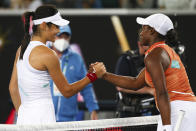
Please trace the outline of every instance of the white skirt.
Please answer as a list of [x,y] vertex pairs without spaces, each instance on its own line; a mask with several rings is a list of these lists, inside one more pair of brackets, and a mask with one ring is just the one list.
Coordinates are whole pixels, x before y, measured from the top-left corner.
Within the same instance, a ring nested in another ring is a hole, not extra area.
[[18,111],[18,116],[16,124],[19,125],[26,125],[41,124],[54,123],[56,122],[55,115],[54,106],[52,102],[48,101],[42,101],[42,102],[30,104],[21,104]]
[[[186,111],[185,112],[185,114],[183,120],[182,118],[182,122],[180,126],[180,130],[178,131],[196,131],[196,102],[187,101],[183,101],[177,100],[176,101],[172,101],[171,104],[171,123],[173,128],[174,128],[178,119],[180,110]],[[161,116],[158,123],[158,126],[157,131],[163,131],[162,127],[162,123]]]

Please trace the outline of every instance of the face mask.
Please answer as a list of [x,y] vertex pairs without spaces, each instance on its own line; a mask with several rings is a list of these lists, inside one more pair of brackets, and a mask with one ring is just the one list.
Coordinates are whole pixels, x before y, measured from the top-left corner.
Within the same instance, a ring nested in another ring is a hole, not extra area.
[[55,42],[53,44],[53,45],[58,51],[63,52],[64,50],[68,48],[69,44],[69,42],[67,40],[63,39],[59,39],[55,40]]

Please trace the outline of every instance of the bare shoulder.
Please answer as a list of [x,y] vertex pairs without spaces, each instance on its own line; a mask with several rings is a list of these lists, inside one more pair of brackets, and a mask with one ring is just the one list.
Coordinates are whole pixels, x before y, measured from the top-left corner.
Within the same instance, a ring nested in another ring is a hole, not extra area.
[[48,60],[54,57],[57,57],[55,52],[51,49],[45,46],[41,46],[43,45],[35,47],[34,51],[33,49],[32,52],[33,53],[37,55],[44,60],[47,59]]
[[170,62],[170,58],[166,50],[160,47],[158,47],[156,48],[149,53],[149,55],[147,55],[144,61],[147,68],[152,67],[156,65],[159,65],[161,63],[164,67],[165,70],[168,66]]
[[154,49],[146,56],[145,61],[145,63],[152,62],[150,61],[155,61],[160,62],[166,54],[167,55],[168,55],[166,51],[162,48],[160,47],[158,47]]
[[58,58],[55,52],[51,49],[45,46],[41,45],[42,46],[38,46],[33,49],[30,56],[30,60],[33,61],[31,62],[35,64],[32,64],[36,66],[34,67],[39,66],[40,66],[45,69],[48,69],[48,66],[50,66],[58,63]]

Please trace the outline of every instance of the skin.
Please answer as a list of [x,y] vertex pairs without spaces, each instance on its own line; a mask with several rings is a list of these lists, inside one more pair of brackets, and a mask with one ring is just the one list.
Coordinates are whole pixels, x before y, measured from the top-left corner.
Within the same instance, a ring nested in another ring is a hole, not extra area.
[[[170,59],[167,53],[164,49],[160,48],[155,48],[153,51],[146,56],[144,61],[145,63],[145,69],[149,72],[152,79],[154,85],[157,98],[158,107],[161,115],[163,125],[169,125],[171,124],[170,111],[171,111],[168,94],[167,92],[166,85],[165,75],[164,73],[169,66],[170,62]],[[144,68],[136,78],[132,77],[122,76],[120,76],[107,72],[105,74],[103,78],[108,81],[116,85],[126,89],[137,90],[142,88],[146,84],[145,81],[145,72]],[[139,35],[142,45],[146,45],[150,46],[157,42],[164,41],[159,38],[158,39],[158,34],[154,29],[149,27],[150,26],[142,26],[142,30],[140,34]]]
[[[56,39],[64,39],[70,42],[71,38],[71,36],[66,34],[67,33],[62,33],[61,35],[57,36],[56,35]],[[91,113],[91,120],[97,120],[98,118],[97,111],[95,110],[94,109]],[[58,51],[53,45],[52,48],[57,54],[59,58],[63,55],[62,52]]]
[[[36,46],[32,51],[29,57],[29,62],[33,68],[43,71],[48,71],[51,77],[59,90],[62,94],[64,96],[68,98],[72,96],[80,91],[87,85],[90,83],[90,79],[88,77],[84,77],[83,79],[71,84],[69,84],[61,71],[58,57],[55,52],[45,46]],[[46,43],[46,41],[52,41],[54,42],[56,34],[59,32],[59,28],[57,26],[53,25],[49,27],[44,21],[43,23],[39,25],[38,30],[32,37],[32,41],[41,41],[42,43]],[[13,70],[9,86],[10,94],[16,110],[18,113],[18,109],[21,104],[21,101],[18,89],[17,70],[16,65],[20,51],[20,47],[16,54]],[[103,64],[104,63],[99,63],[93,67],[96,69],[96,74],[98,78],[101,78],[105,72],[105,68]]]
[[120,87],[116,87],[118,91],[132,94],[147,94],[154,95],[155,90],[153,89],[155,88],[151,88],[147,86],[144,86],[144,87],[136,91],[122,88]]

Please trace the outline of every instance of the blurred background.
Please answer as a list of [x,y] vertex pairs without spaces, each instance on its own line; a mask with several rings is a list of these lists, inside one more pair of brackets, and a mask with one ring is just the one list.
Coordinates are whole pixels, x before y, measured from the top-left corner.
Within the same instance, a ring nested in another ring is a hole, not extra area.
[[[138,30],[140,27],[135,21],[137,16],[145,17],[153,13],[157,13],[159,12],[167,14],[173,21],[177,29],[180,41],[186,47],[185,53],[186,59],[185,63],[190,82],[193,90],[196,94],[196,81],[194,81],[195,73],[195,62],[194,56],[196,56],[195,45],[196,15],[196,0],[1,0],[0,3],[0,73],[0,89],[1,87],[0,96],[0,123],[5,123],[13,107],[11,101],[8,88],[13,65],[16,51],[19,46],[21,41],[23,38],[23,26],[21,16],[25,11],[34,10],[39,6],[43,4],[52,4],[59,8],[63,17],[69,20],[72,31],[72,36],[71,43],[79,45],[83,57],[87,66],[93,62],[100,61],[104,62],[109,72],[114,72],[116,63],[119,57],[122,53],[120,45],[111,20],[111,16],[115,15],[119,16],[126,36],[131,49],[137,49]],[[100,106],[100,112],[114,113],[116,106],[116,88],[111,84],[102,80],[98,80],[94,83],[94,90]],[[79,108],[83,108],[82,103]]]

